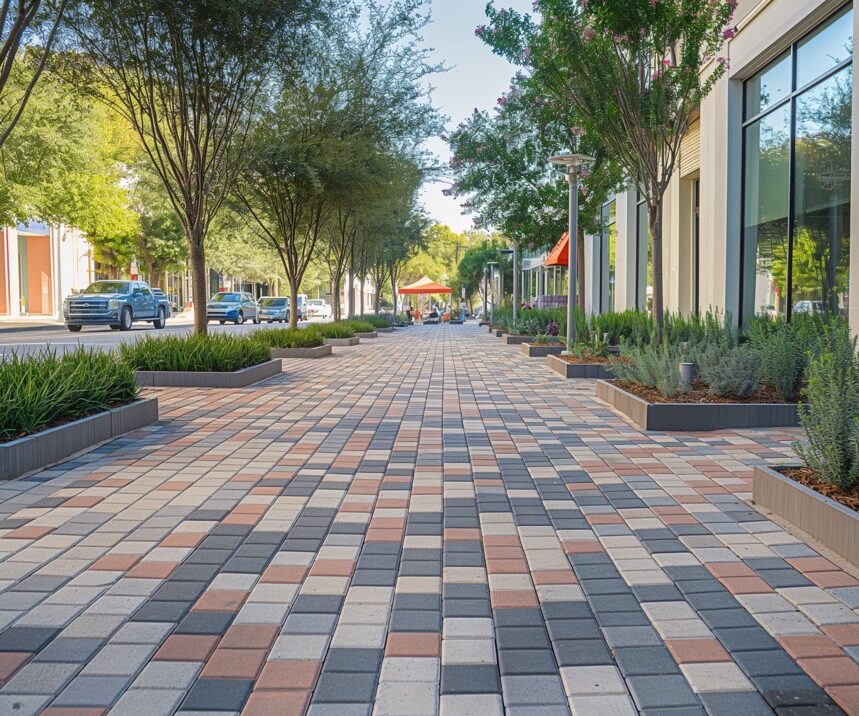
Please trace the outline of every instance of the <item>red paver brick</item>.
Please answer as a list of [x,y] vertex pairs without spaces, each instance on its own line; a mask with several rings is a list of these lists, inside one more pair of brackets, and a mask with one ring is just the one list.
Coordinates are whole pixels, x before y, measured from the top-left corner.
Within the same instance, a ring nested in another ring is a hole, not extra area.
[[436,633],[411,632],[393,632],[388,635],[385,651],[385,656],[435,657],[440,656],[440,635]]
[[778,640],[785,649],[794,659],[816,657],[837,657],[844,654],[831,639],[822,635],[806,635],[784,636],[778,637]]
[[838,685],[827,688],[827,692],[840,707],[849,715],[859,714],[859,685]]
[[262,672],[254,688],[259,689],[269,689],[282,690],[287,689],[312,690],[315,684],[321,668],[321,662],[309,660],[289,660],[281,661],[267,661],[263,667]]
[[731,661],[731,657],[718,641],[714,639],[674,639],[665,641],[665,645],[678,663],[703,663]]
[[839,624],[823,625],[820,627],[823,632],[841,646],[852,646],[859,645],[859,623],[846,623],[844,624]]
[[90,569],[98,571],[126,571],[135,565],[140,559],[140,555],[124,554],[109,554],[100,558],[91,565]]
[[4,538],[9,539],[30,539],[35,540],[53,532],[53,527],[45,527],[25,525],[12,530],[5,535]]
[[213,651],[218,641],[218,636],[202,635],[170,635],[152,658],[156,660],[181,661],[205,661]]
[[223,648],[219,646],[210,656],[201,673],[202,678],[247,679],[255,679],[261,668],[267,653],[267,649],[233,649]]
[[798,664],[818,683],[822,686],[853,685],[859,684],[859,665],[849,656],[839,656],[799,659]]
[[4,685],[33,655],[31,652],[0,652],[0,686]]
[[236,649],[240,648],[255,649],[268,649],[274,642],[279,632],[278,626],[263,624],[241,624],[232,626],[227,630],[218,647]]
[[165,579],[175,570],[178,565],[176,563],[151,561],[142,561],[137,564],[127,572],[127,576],[131,578],[142,578]]
[[242,716],[304,716],[310,699],[310,692],[294,691],[254,691],[250,696],[242,712]]
[[749,594],[771,592],[774,590],[764,580],[756,576],[751,576],[747,577],[727,577],[721,578],[722,584],[733,594]]
[[237,611],[241,606],[247,596],[248,592],[228,590],[208,590],[202,594],[195,604],[192,606],[192,610],[201,611]]

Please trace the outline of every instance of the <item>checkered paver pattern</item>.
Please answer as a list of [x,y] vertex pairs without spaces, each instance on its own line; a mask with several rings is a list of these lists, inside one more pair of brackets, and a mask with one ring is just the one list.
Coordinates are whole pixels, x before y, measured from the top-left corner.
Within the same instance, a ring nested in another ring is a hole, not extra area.
[[0,714],[62,716],[205,714],[537,715],[712,714],[735,716],[859,713],[859,581],[750,506],[750,464],[788,460],[797,431],[777,430],[699,434],[642,434],[596,401],[591,381],[566,381],[476,327],[413,327],[317,361],[284,361],[284,374],[245,391],[160,389],[161,422],[26,479],[0,486]]

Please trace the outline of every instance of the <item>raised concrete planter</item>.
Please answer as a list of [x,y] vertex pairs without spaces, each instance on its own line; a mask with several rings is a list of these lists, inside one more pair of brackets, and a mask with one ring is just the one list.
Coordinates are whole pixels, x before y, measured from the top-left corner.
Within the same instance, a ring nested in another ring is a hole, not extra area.
[[499,329],[494,331],[495,336],[499,338],[501,338],[507,335],[507,331]]
[[534,340],[534,336],[522,335],[516,335],[508,334],[503,336],[503,340],[506,345],[521,345],[527,343],[529,343]]
[[385,328],[377,328],[376,331],[378,333],[393,333],[395,328],[391,327],[387,327]]
[[464,325],[464,321],[463,321],[459,319],[452,319],[449,321],[449,325]]
[[378,333],[375,331],[370,332],[359,332],[355,335],[360,339],[374,339],[378,337]]
[[354,336],[349,338],[325,338],[324,341],[326,345],[338,347],[344,347],[357,345],[359,342],[358,336]]
[[846,560],[855,567],[859,567],[859,516],[856,512],[770,468],[755,466],[753,481],[753,500],[755,504],[771,512],[796,527]]
[[282,372],[282,365],[280,359],[268,361],[242,370],[231,372],[177,371],[135,371],[137,383],[143,387],[195,387],[218,388],[243,388],[265,379],[269,378]]
[[547,365],[550,369],[568,379],[596,379],[607,380],[613,377],[605,364],[574,364],[563,360],[557,355],[548,355],[546,358]]
[[597,397],[628,418],[639,427],[645,430],[694,432],[728,429],[779,427],[793,427],[799,425],[798,408],[796,404],[736,403],[650,403],[605,380],[597,382]]
[[534,358],[545,357],[551,355],[559,355],[564,349],[564,345],[560,343],[537,344],[533,343],[524,343],[520,345],[520,353],[529,358]]
[[321,346],[294,348],[273,348],[271,352],[274,359],[287,359],[291,358],[310,359],[320,358],[332,355],[332,346],[328,343]]
[[0,480],[10,480],[61,461],[81,451],[149,424],[158,420],[158,398],[146,398],[129,404],[4,443],[0,444]]

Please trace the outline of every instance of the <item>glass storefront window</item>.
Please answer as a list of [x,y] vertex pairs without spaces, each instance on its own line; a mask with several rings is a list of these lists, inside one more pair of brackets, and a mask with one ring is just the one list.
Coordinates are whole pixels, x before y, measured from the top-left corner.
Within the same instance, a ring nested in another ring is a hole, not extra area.
[[647,204],[642,194],[639,192],[637,208],[636,239],[636,308],[640,310],[651,311],[653,291],[652,270],[652,247],[649,230],[649,218]]
[[820,77],[852,56],[853,38],[853,19],[851,10],[846,10],[816,30],[809,36],[798,43],[796,51],[797,57],[797,73],[796,89],[801,89],[810,82]]
[[[741,292],[743,315],[792,315],[800,313],[847,313],[848,296],[852,82],[850,55],[852,48],[852,9],[845,9],[791,48],[786,57],[796,79],[785,102],[759,116],[752,112],[744,128],[743,243]],[[745,84],[746,101],[753,95],[772,66]]]
[[795,153],[796,174],[794,200],[794,231],[792,285],[793,312],[819,312],[846,313],[846,303],[849,249],[851,109],[851,71],[849,67],[797,98]]
[[745,83],[745,114],[744,119],[750,119],[789,96],[791,89],[791,56],[789,52],[776,60],[760,73]]
[[787,281],[788,231],[790,169],[790,108],[786,105],[747,127],[745,131],[745,161],[744,224],[746,260],[745,295],[754,297],[753,312],[758,315],[765,314],[775,315],[784,313]]
[[601,312],[614,311],[615,301],[616,257],[616,239],[617,235],[616,224],[616,203],[613,199],[602,206],[601,219],[602,230],[601,235],[601,250],[607,253],[601,259],[600,275],[603,275],[602,265],[607,265],[607,286],[600,291]]

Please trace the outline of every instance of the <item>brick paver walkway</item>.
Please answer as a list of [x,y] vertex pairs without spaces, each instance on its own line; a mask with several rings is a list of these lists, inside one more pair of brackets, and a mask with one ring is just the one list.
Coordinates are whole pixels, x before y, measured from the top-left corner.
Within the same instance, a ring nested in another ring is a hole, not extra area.
[[641,434],[595,400],[591,381],[565,381],[472,326],[409,328],[318,361],[286,361],[284,374],[251,390],[159,390],[163,421],[43,473],[0,487],[0,714],[69,716],[237,713],[252,715],[320,714],[621,715],[627,714],[824,714],[859,711],[859,582],[749,506],[749,464],[788,457],[795,431],[699,434]]

